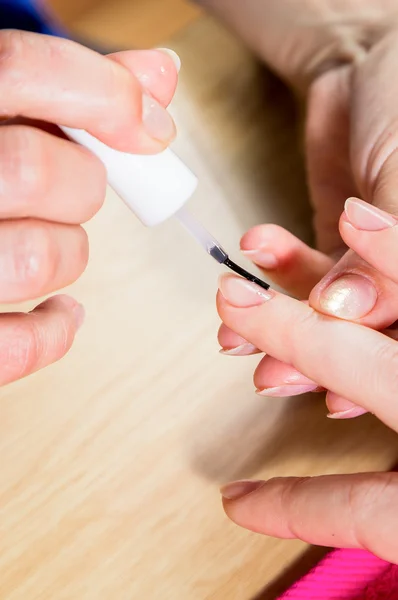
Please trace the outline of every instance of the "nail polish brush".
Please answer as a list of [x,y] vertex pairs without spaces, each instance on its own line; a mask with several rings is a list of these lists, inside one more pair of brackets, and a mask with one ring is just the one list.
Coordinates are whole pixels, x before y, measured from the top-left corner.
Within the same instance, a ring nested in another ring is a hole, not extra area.
[[174,215],[185,228],[198,242],[206,251],[209,255],[219,263],[227,267],[241,276],[265,289],[269,289],[269,284],[256,277],[238,265],[230,259],[227,253],[220,244],[203,226],[192,214],[183,207]]
[[183,207],[197,189],[198,179],[187,166],[169,149],[155,155],[137,155],[121,152],[111,148],[83,130],[60,127],[67,136],[88,149],[102,161],[107,171],[108,184],[133,212],[145,226],[151,227],[159,224],[171,217],[175,216],[212,258],[236,273],[266,289],[270,286],[241,267],[231,260],[226,252],[215,238]]

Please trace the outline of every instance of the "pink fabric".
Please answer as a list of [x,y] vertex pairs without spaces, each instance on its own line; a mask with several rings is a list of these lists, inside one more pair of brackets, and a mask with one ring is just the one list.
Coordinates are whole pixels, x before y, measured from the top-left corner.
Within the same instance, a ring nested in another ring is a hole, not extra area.
[[281,596],[280,600],[398,600],[398,567],[380,559],[365,551],[361,550],[336,550],[327,555],[318,565]]

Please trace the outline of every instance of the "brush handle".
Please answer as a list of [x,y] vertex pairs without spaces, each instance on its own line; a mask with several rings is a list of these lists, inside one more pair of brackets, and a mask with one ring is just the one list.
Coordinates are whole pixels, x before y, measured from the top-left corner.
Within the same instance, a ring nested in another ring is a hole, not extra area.
[[142,222],[145,226],[154,226],[164,221],[175,214],[195,192],[198,184],[197,178],[179,158],[169,149],[155,155],[135,155],[114,150],[83,130],[61,127],[65,134],[73,140],[87,148],[101,160],[106,167],[109,185],[120,197]]

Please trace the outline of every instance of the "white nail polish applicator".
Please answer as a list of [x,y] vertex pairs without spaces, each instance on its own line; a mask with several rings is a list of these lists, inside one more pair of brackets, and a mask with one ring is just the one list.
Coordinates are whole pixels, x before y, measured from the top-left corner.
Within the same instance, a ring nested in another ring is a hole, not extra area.
[[218,263],[223,264],[247,279],[268,290],[269,285],[235,264],[214,237],[187,211],[183,207],[197,189],[198,179],[183,162],[169,149],[155,155],[138,155],[121,152],[109,147],[85,131],[65,127],[61,127],[67,136],[88,149],[102,161],[107,171],[108,183],[145,226],[151,227],[159,224],[175,215],[201,245]]

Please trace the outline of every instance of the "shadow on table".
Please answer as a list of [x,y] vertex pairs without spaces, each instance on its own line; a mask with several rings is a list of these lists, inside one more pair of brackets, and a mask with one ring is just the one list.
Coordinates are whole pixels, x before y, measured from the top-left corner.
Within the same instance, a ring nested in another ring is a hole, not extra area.
[[[240,396],[235,391],[226,399],[222,399],[218,405],[215,398],[213,414],[198,415],[194,432],[189,432],[188,456],[193,469],[206,478],[221,483],[231,480],[251,477],[258,474],[267,478],[267,470],[272,474],[291,475],[309,473],[316,461],[318,467],[327,460],[330,474],[337,461],[342,471],[346,465],[349,470],[354,464],[359,470],[378,467],[376,462],[372,464],[367,461],[383,460],[387,452],[392,453],[392,448],[397,446],[396,435],[369,414],[355,421],[333,421],[326,419],[326,409],[323,396],[314,394],[290,399],[271,399]],[[292,472],[296,467],[300,472]]]
[[313,568],[326,556],[331,549],[315,547],[311,547],[291,565],[273,582],[269,585],[259,594],[255,596],[252,600],[276,600],[296,582]]

